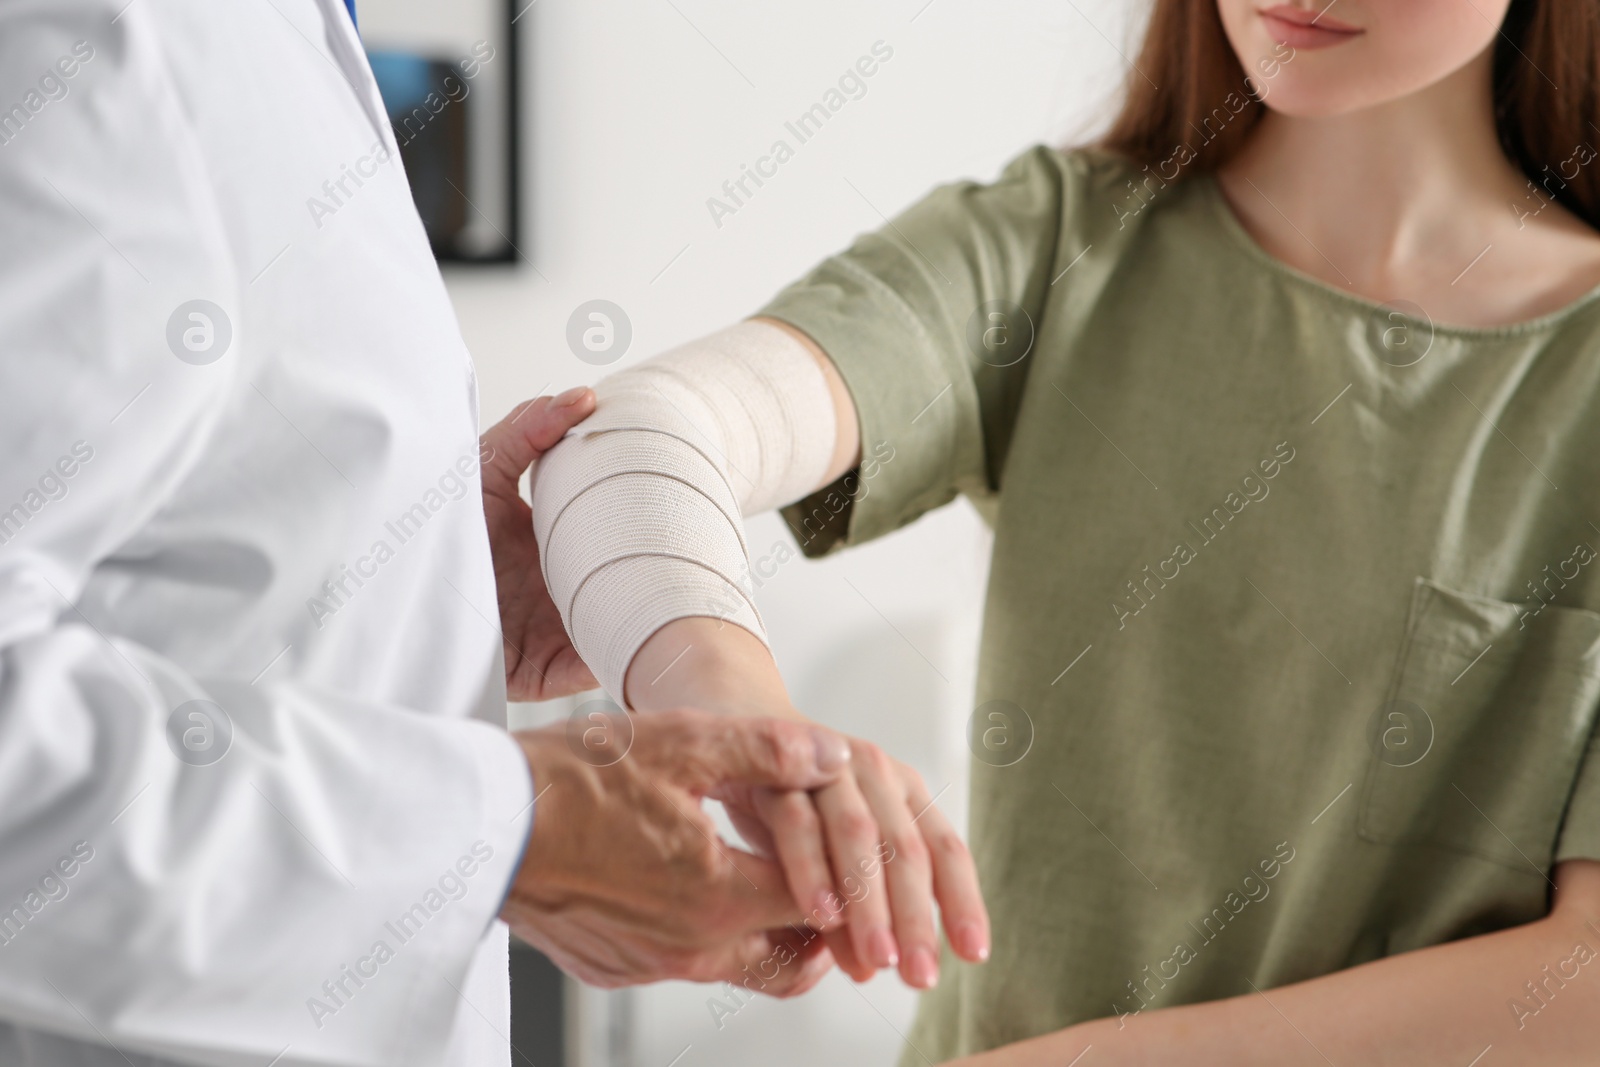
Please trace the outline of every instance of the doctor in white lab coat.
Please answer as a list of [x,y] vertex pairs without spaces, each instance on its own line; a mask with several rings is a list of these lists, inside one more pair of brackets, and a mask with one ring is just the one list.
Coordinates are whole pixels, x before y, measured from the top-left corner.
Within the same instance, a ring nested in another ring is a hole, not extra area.
[[[613,984],[674,974],[728,977],[791,909],[775,867],[712,850],[673,883],[628,827],[641,813],[605,799],[665,783],[695,815],[649,814],[688,840],[702,831],[694,800],[722,773],[798,786],[821,784],[843,757],[795,725],[709,725],[692,715],[641,722],[633,755],[607,772],[586,764],[557,730],[513,737],[503,730],[505,687],[495,576],[482,507],[474,375],[413,205],[375,86],[341,0],[0,0],[0,1063],[7,1067],[144,1064],[507,1064],[506,926],[496,918],[515,879],[528,935],[581,975]],[[593,403],[582,397],[560,409],[545,402],[494,432],[500,490]],[[600,802],[577,808],[556,793],[534,802],[532,777],[589,782]],[[308,210],[331,181],[344,189],[334,212]],[[532,535],[512,504],[498,524]],[[616,915],[638,919],[624,938],[606,925]],[[538,650],[519,625],[514,656]],[[652,920],[671,949],[653,956]],[[609,879],[627,892],[595,904]],[[567,656],[568,681],[588,680]],[[795,989],[817,977],[792,968]]]

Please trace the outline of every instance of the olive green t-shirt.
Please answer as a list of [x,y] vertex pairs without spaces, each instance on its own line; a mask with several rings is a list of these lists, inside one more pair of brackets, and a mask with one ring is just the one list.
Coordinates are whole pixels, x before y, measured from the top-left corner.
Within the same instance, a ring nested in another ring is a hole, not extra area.
[[1531,921],[1547,913],[1555,862],[1600,856],[1600,580],[1600,293],[1524,325],[1451,328],[1404,301],[1382,306],[1338,291],[1271,259],[1242,228],[1208,175],[1166,185],[1106,155],[1033,148],[994,183],[945,186],[787,289],[762,311],[810,334],[838,365],[858,408],[866,458],[856,474],[785,512],[808,554],[881,536],[965,493],[995,531],[973,722],[972,843],[994,927],[992,959],[975,967],[946,956],[941,986],[925,996],[902,1063],[941,1062],[1090,1019],[1265,990],[1393,954]]

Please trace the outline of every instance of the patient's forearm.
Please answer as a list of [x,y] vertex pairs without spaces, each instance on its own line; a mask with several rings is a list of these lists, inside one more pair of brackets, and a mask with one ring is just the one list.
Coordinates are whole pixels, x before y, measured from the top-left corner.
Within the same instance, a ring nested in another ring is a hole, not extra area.
[[532,511],[546,585],[579,654],[608,692],[626,703],[626,672],[638,650],[667,622],[708,615],[742,627],[758,638],[766,637],[752,594],[742,518],[798,499],[829,481],[857,449],[853,409],[837,373],[809,340],[770,322],[745,322],[601,381],[595,413],[542,458],[534,474]]
[[797,717],[771,654],[766,645],[747,630],[715,618],[698,617],[676,620],[660,628],[639,650],[627,671],[626,690],[629,705],[639,712],[690,706],[712,711]]
[[1558,902],[1553,915],[1532,924],[1391,957],[1308,981],[1224,1000],[1097,1020],[959,1061],[961,1067],[1064,1067],[1083,1054],[1082,1066],[1182,1064],[1188,1067],[1325,1067],[1330,1064],[1370,1067],[1513,1067],[1525,1064],[1552,1067],[1595,1063],[1600,1033],[1600,863],[1572,862],[1557,868]]
[[[687,706],[738,713],[796,715],[769,649],[751,633],[718,617],[693,617],[666,623],[639,649],[626,672],[625,693],[628,706],[641,711]],[[779,329],[806,350],[821,371],[834,411],[835,439],[831,456],[819,485],[826,485],[859,463],[860,443],[854,405],[842,378],[822,350],[806,335],[779,320],[757,319],[761,323]]]

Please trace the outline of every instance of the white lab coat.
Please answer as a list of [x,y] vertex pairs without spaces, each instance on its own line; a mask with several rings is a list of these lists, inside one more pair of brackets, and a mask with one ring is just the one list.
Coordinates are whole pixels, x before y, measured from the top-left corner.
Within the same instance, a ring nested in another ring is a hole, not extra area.
[[[517,746],[506,732],[496,601],[478,487],[475,380],[354,31],[338,0],[0,0],[0,1064],[11,1067],[185,1063],[239,1065],[507,1064],[506,929],[494,919],[531,821],[531,787]],[[232,728],[224,751],[220,719],[168,718],[197,698],[222,707]],[[221,309],[232,338],[218,359],[219,316],[173,314],[197,299]]]

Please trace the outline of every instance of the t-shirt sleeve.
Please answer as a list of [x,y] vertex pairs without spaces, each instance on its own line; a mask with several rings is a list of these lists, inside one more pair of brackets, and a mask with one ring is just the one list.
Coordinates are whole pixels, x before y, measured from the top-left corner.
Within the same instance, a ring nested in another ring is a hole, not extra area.
[[1591,736],[1586,756],[1571,797],[1556,851],[1555,859],[1556,863],[1582,859],[1600,861],[1600,727]]
[[997,492],[1007,446],[1051,282],[1082,250],[1068,225],[1082,196],[1081,159],[1037,146],[1012,161],[993,184],[965,182],[940,187],[879,230],[859,237],[849,249],[826,260],[771,301],[758,314],[786,322],[812,337],[838,367],[856,407],[863,442],[860,468],[782,512],[805,554],[815,556],[890,532],[963,493],[980,502]]

